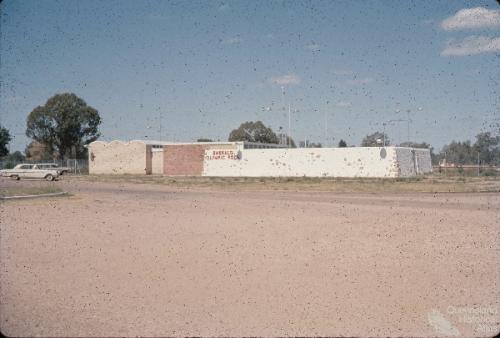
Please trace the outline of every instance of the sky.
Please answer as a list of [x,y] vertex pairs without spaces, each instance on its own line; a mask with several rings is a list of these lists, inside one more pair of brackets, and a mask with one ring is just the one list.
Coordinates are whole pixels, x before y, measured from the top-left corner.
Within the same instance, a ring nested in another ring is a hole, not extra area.
[[201,137],[224,141],[241,122],[260,120],[277,131],[288,132],[288,107],[291,112],[291,135],[297,142],[305,139],[334,147],[342,138],[350,145],[359,145],[365,135],[382,130],[385,121],[387,134],[394,144],[408,140],[408,122],[390,120],[411,120],[409,139],[428,142],[437,150],[452,140],[472,140],[481,131],[498,131],[500,112],[500,7],[496,1],[172,1],[22,1],[6,0],[0,3],[0,124],[8,128],[14,138],[10,145],[11,151],[24,150],[30,140],[25,136],[27,114],[56,93],[73,92],[99,111],[103,121],[101,126],[102,140],[133,140],[194,141]]

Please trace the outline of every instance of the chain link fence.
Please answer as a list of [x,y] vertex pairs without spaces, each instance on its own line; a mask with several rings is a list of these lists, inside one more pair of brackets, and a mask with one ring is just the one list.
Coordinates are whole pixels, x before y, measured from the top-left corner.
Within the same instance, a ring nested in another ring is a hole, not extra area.
[[82,175],[87,175],[89,171],[88,168],[88,159],[69,159],[61,160],[39,161],[35,161],[28,159],[21,161],[11,159],[7,159],[1,160],[0,158],[0,169],[10,169],[21,163],[28,163],[32,164],[41,163],[55,163],[60,167],[64,167],[68,168],[67,174]]

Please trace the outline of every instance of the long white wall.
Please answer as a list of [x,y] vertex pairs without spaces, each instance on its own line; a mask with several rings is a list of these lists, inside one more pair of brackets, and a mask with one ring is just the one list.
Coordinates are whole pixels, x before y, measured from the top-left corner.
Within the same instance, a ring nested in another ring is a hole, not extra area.
[[393,148],[296,148],[292,149],[245,149],[240,152],[239,159],[230,158],[214,159],[207,153],[205,158],[203,176],[243,176],[256,177],[260,176],[279,177],[295,176],[326,177],[397,177],[397,169],[395,162],[395,152]]
[[[354,148],[306,148],[284,149],[246,149],[238,151],[238,156],[213,156],[213,150],[206,150],[205,155],[203,175],[207,176],[288,177],[298,177],[302,176],[315,177],[407,177],[416,175],[411,148],[380,147],[358,147]],[[419,156],[425,159],[425,149]],[[430,155],[426,149],[429,160],[430,164]],[[427,172],[423,169],[420,173]]]

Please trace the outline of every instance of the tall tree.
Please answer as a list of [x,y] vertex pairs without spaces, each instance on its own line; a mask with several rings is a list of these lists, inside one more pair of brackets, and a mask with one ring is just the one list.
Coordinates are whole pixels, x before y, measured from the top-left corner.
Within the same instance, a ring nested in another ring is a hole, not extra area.
[[10,134],[8,130],[0,125],[0,157],[2,157],[8,155],[9,151],[7,147],[7,146],[10,142],[12,139]]
[[232,142],[237,141],[242,141],[264,143],[278,144],[278,138],[271,128],[267,127],[260,121],[254,122],[246,122],[242,123],[239,127],[231,132],[229,136],[228,141]]
[[469,164],[473,164],[477,162],[477,156],[474,151],[474,149],[469,140],[463,142],[459,142],[453,141],[449,144],[444,146],[440,154],[441,159],[446,159],[446,163],[452,163],[458,165]]
[[362,147],[377,147],[384,146],[384,138],[385,140],[385,146],[386,146],[390,145],[390,141],[388,135],[377,131],[375,133],[365,136],[361,144]]
[[500,136],[492,136],[490,132],[483,132],[476,135],[476,141],[474,145],[474,150],[479,156],[481,163],[488,164],[500,164]]
[[100,135],[98,128],[101,123],[101,119],[97,110],[92,107],[87,105],[85,101],[72,93],[65,93],[61,94],[57,94],[47,100],[45,105],[36,107],[29,115],[27,119],[27,126],[26,135],[36,141],[47,146],[51,150],[55,151],[59,158],[66,158],[70,156],[80,157],[86,155],[86,150],[85,145],[97,139]]
[[40,143],[36,141],[33,141],[29,143],[25,149],[25,153],[27,158],[34,161],[51,160],[53,159],[53,155],[46,145]]

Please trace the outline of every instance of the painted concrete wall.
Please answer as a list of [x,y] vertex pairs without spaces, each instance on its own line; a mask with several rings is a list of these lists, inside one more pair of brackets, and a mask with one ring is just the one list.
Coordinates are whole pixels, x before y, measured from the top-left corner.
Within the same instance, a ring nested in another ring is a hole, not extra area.
[[[407,177],[416,175],[415,165],[412,159],[412,149],[406,148],[387,147],[383,148],[375,147],[357,147],[353,148],[306,148],[284,149],[250,149],[240,150],[238,155],[229,155],[217,158],[213,156],[214,150],[205,151],[205,156],[203,172],[203,176],[240,176],[257,177],[261,176],[276,177],[298,177],[302,176],[317,177]],[[419,156],[425,159],[425,150]],[[430,162],[430,154],[426,151]]]
[[284,176],[339,177],[396,177],[398,172],[395,162],[395,152],[393,148],[297,148],[293,149],[246,149],[241,152],[240,159],[210,159],[210,153],[208,153],[204,162],[204,170],[203,175],[208,176]]
[[148,166],[147,151],[149,147],[144,142],[138,141],[123,142],[119,141],[106,142],[96,141],[88,144],[89,154],[89,174],[147,174],[151,172]]

